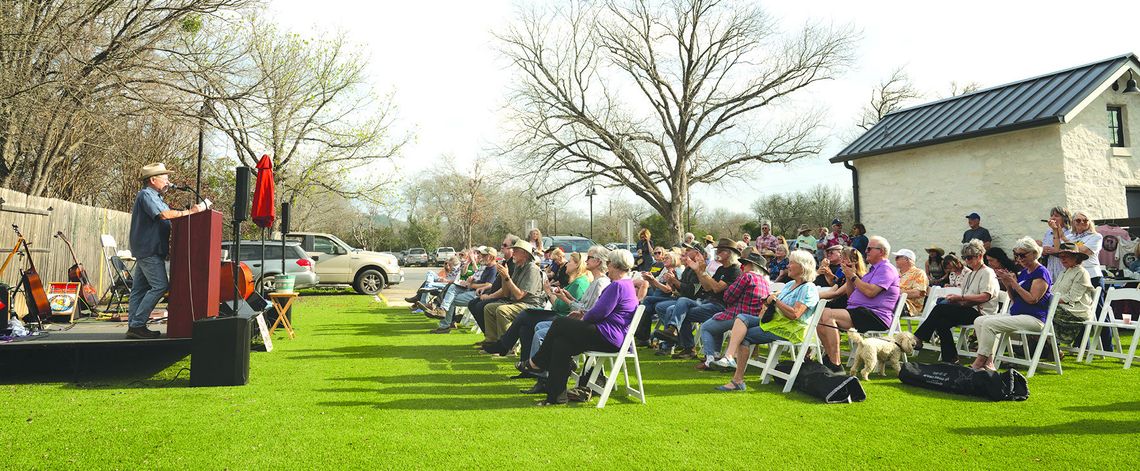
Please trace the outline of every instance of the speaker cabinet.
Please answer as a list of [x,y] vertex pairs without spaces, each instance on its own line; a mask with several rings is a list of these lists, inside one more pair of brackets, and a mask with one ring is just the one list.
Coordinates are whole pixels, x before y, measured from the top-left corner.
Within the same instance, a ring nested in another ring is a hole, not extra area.
[[280,223],[280,231],[283,236],[288,234],[290,230],[290,226],[291,204],[287,202],[283,202],[281,206]]
[[250,210],[250,192],[251,168],[244,166],[240,166],[236,168],[236,179],[234,203],[233,214],[233,221],[244,221],[248,219]]
[[251,328],[250,319],[244,316],[207,318],[195,321],[193,326],[190,382],[191,386],[235,386],[244,385],[248,382],[249,370]]

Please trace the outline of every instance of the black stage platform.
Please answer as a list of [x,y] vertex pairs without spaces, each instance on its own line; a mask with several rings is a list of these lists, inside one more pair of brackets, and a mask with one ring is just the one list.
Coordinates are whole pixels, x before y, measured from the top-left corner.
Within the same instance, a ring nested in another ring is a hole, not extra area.
[[81,321],[71,326],[64,324],[46,324],[46,335],[42,333],[33,337],[24,337],[8,342],[0,342],[0,352],[24,349],[40,349],[59,350],[110,347],[114,348],[143,346],[154,347],[185,348],[188,352],[192,343],[190,338],[165,338],[166,324],[150,324],[147,328],[162,332],[163,336],[156,339],[127,339],[126,334],[127,326],[125,322],[89,321]]

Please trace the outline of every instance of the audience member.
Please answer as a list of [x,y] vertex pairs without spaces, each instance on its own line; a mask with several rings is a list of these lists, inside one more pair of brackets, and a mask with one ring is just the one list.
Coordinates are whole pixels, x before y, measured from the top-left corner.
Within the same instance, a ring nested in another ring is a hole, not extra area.
[[612,280],[590,310],[584,313],[577,311],[568,316],[556,319],[552,324],[544,342],[526,366],[529,372],[548,372],[546,399],[536,405],[545,406],[567,403],[568,399],[566,385],[573,357],[588,350],[607,352],[617,352],[622,345],[638,304],[632,280],[625,276],[633,268],[634,262],[631,252],[623,249],[610,252],[607,276]]
[[996,247],[987,248],[985,259],[986,265],[997,272],[1003,270],[1014,272],[1018,271],[1018,266],[1003,249]]
[[962,241],[963,245],[971,240],[976,239],[982,242],[987,250],[991,247],[992,238],[988,229],[980,226],[981,217],[978,213],[974,212],[967,215],[966,217],[969,228],[963,234]]
[[841,260],[843,248],[842,246],[837,245],[827,248],[824,258],[820,260],[814,284],[820,287],[828,287],[842,285],[845,280],[842,268]]
[[915,265],[915,253],[908,249],[902,249],[895,253],[895,262],[900,278],[900,290],[906,298],[904,309],[904,315],[913,316],[920,316],[924,310],[925,299],[929,285],[924,271],[919,269]]
[[757,236],[755,244],[762,254],[766,250],[774,251],[778,243],[776,236],[772,234],[770,221],[765,220],[761,222],[761,234]]
[[944,283],[945,273],[943,266],[943,258],[945,254],[944,250],[936,246],[931,246],[925,250],[928,256],[924,267],[928,280],[931,285],[936,285],[940,286]]
[[740,275],[723,291],[723,298],[726,305],[724,311],[717,313],[710,319],[700,324],[700,333],[705,360],[697,364],[697,370],[707,370],[719,354],[724,334],[731,330],[738,315],[759,312],[770,293],[766,260],[754,249],[750,249],[739,259]]
[[[1074,242],[1077,250],[1086,256],[1080,264],[1088,273],[1092,286],[1102,288],[1101,293],[1098,299],[1094,301],[1094,308],[1093,313],[1099,312],[1103,304],[1106,294],[1104,281],[1099,259],[1103,244],[1103,236],[1098,233],[1091,218],[1083,210],[1072,213],[1072,237],[1064,240]],[[1104,348],[1111,349],[1113,341],[1111,329],[1101,329],[1101,338]]]
[[651,232],[646,228],[642,228],[638,233],[638,240],[636,244],[636,255],[635,259],[636,267],[636,271],[649,271],[654,262],[653,257],[654,247],[651,238]]
[[[691,245],[686,247],[685,253],[681,260],[683,271],[679,279],[670,278],[667,283],[672,289],[674,297],[669,300],[657,301],[654,307],[654,312],[662,324],[666,324],[674,306],[683,301],[695,303],[708,296],[700,281],[700,275],[705,270],[690,268],[690,265],[700,267],[706,266],[704,251],[699,246]],[[668,354],[676,340],[676,334],[675,329],[667,335],[663,331],[668,330],[670,326],[665,326],[664,330],[655,331],[653,336],[664,341],[660,344],[657,354],[662,355]]]
[[[867,267],[861,254],[853,248],[849,247],[843,247],[839,252],[838,263],[840,263],[838,271],[844,272],[844,276],[829,287],[820,290],[819,295],[821,299],[825,299],[828,308],[839,309],[847,308],[848,292],[845,288],[847,277],[846,271],[848,266],[855,271],[851,272],[860,276],[864,276],[867,272]],[[846,261],[849,265],[842,265]]]
[[[720,266],[712,276],[703,270],[698,273],[698,280],[704,294],[704,298],[696,299],[682,298],[676,303],[666,309],[666,315],[662,320],[666,327],[658,332],[658,336],[675,343],[682,349],[672,357],[680,359],[690,359],[696,356],[694,349],[693,323],[700,323],[708,320],[716,313],[725,310],[724,291],[740,274],[739,258],[740,252],[732,240],[725,238],[719,241],[716,247],[716,254]],[[687,267],[693,270],[700,270],[699,260],[689,259]]]
[[931,311],[914,333],[920,342],[915,350],[921,350],[923,342],[929,342],[935,332],[940,337],[941,362],[958,363],[958,353],[952,328],[957,326],[973,324],[978,316],[996,315],[998,308],[997,295],[1000,289],[998,280],[993,269],[982,263],[985,247],[981,241],[974,239],[965,244],[961,250],[965,262],[971,270],[962,287],[962,295],[951,294],[945,297]]
[[863,276],[857,274],[849,258],[843,259],[844,269],[848,274],[846,283],[842,289],[849,296],[846,309],[825,308],[817,331],[825,352],[824,364],[834,371],[842,371],[842,367],[838,364],[840,332],[854,327],[859,332],[888,330],[893,321],[893,312],[898,302],[900,294],[898,271],[887,260],[890,249],[888,241],[884,238],[877,236],[871,236],[867,250],[868,272]]
[[1058,257],[1055,256],[1057,249],[1061,243],[1067,240],[1073,240],[1073,233],[1071,229],[1071,219],[1068,210],[1062,207],[1055,207],[1050,210],[1050,217],[1046,221],[1049,227],[1040,243],[1042,248],[1042,252],[1046,257],[1046,266],[1051,275],[1050,279],[1054,280],[1058,278],[1063,268]]
[[[1083,332],[1085,326],[1084,322],[1092,319],[1095,302],[1092,298],[1094,286],[1090,279],[1088,271],[1081,264],[1091,257],[1081,249],[1081,245],[1071,242],[1063,242],[1056,253],[1065,269],[1053,286],[1053,294],[1058,297],[1058,307],[1053,322],[1058,343],[1071,345],[1077,341]],[[1074,221],[1078,218],[1074,214]]]
[[993,359],[996,337],[999,333],[1008,333],[1020,330],[1035,330],[1042,329],[1052,295],[1050,291],[1052,280],[1050,272],[1038,262],[1042,249],[1034,240],[1028,237],[1023,237],[1016,242],[1013,249],[1015,258],[1021,269],[1016,275],[1008,271],[1002,270],[997,273],[998,279],[1006,288],[1012,300],[1009,316],[986,316],[978,318],[973,322],[978,340],[978,355],[971,367],[977,370],[995,370]]
[[455,322],[456,307],[466,306],[484,291],[492,287],[497,279],[497,271],[495,267],[497,252],[493,247],[480,246],[472,251],[478,254],[480,267],[472,277],[455,284],[448,290],[441,303],[433,312],[433,318],[440,319],[439,325],[430,333],[443,334],[448,333],[456,327]]
[[789,279],[787,270],[789,265],[788,253],[789,251],[787,245],[778,245],[774,251],[774,253],[765,270],[772,281],[779,282],[785,282]]
[[868,238],[866,235],[866,227],[861,223],[856,223],[852,225],[851,240],[851,246],[860,252],[865,258],[867,254],[866,253],[867,246],[869,242]]
[[815,268],[815,260],[809,253],[802,251],[794,251],[790,256],[789,273],[792,280],[780,291],[769,295],[764,303],[771,316],[764,315],[764,320],[758,315],[742,312],[734,321],[728,346],[725,351],[725,356],[715,362],[718,366],[735,369],[734,375],[730,382],[716,389],[723,391],[745,391],[744,375],[748,365],[747,359],[750,346],[764,344],[780,340],[795,342],[802,342],[813,311],[819,301],[817,287],[811,282]]
[[649,283],[651,287],[649,293],[641,302],[645,307],[645,314],[643,315],[635,334],[638,347],[648,346],[650,342],[650,336],[653,318],[656,313],[656,305],[662,302],[673,300],[679,286],[682,274],[681,255],[673,251],[663,253],[661,258],[664,262],[664,267],[655,278],[652,273],[646,272],[641,273],[642,278]]
[[[496,272],[496,277],[491,287],[485,290],[481,293],[467,305],[469,311],[472,317],[481,330],[485,331],[485,323],[484,308],[489,304],[496,302],[505,296],[502,292],[503,278],[498,276],[500,267],[505,267],[509,272],[514,270],[513,253],[513,247],[520,239],[516,236],[512,234],[507,234],[504,239],[501,245],[501,253],[503,257],[502,264],[496,263],[493,267]],[[483,345],[483,339],[475,343],[477,347]]]
[[529,230],[527,240],[532,246],[535,259],[538,259],[545,250],[544,250],[541,231],[537,228]]
[[835,245],[845,246],[850,246],[850,237],[846,234],[842,232],[842,221],[838,219],[834,219],[831,223],[831,230],[818,244],[818,246],[825,249]]
[[813,255],[817,249],[818,239],[811,235],[811,230],[807,224],[801,224],[797,231],[798,236],[797,236],[794,249],[806,250]]
[[583,260],[582,253],[572,253],[564,265],[571,280],[564,288],[555,287],[548,281],[543,284],[544,295],[551,304],[551,309],[529,308],[520,313],[495,343],[484,347],[484,352],[502,355],[506,355],[521,338],[520,358],[529,358],[530,346],[536,324],[569,314],[571,310],[570,304],[583,296],[592,279],[588,266]]
[[945,274],[945,281],[941,286],[956,287],[961,287],[970,271],[956,254],[950,253],[943,258],[943,266]]
[[484,345],[494,344],[505,331],[513,319],[526,309],[539,308],[543,305],[543,282],[540,270],[534,259],[534,248],[528,241],[518,241],[512,247],[513,271],[502,265],[497,267],[498,275],[502,282],[499,294],[501,299],[484,306]]

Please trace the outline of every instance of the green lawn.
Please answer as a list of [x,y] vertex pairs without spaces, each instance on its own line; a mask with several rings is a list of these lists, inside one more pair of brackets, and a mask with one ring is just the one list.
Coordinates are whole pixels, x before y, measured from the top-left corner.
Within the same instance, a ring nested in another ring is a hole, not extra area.
[[661,359],[641,350],[649,404],[634,403],[617,392],[604,410],[583,406],[533,408],[534,397],[516,393],[531,382],[507,379],[514,371],[510,361],[476,354],[470,346],[477,337],[466,333],[427,335],[433,323],[404,309],[387,309],[366,296],[326,295],[302,297],[294,311],[298,337],[291,341],[278,334],[273,353],[254,352],[247,387],[189,388],[186,373],[174,377],[190,360],[152,358],[141,367],[120,366],[91,370],[76,384],[68,373],[34,378],[5,378],[0,390],[0,442],[5,452],[0,460],[7,469],[82,468],[246,469],[299,468],[448,468],[725,469],[761,466],[789,468],[1036,468],[1125,469],[1140,437],[1140,368],[1122,370],[1118,360],[1099,360],[1089,367],[1066,361],[1063,377],[1047,371],[1029,380],[1031,395],[1029,401],[997,403],[903,387],[897,379],[875,377],[864,385],[869,399],[862,403],[826,406],[796,392],[784,395],[773,385],[759,385],[758,371],[749,370],[749,392],[728,394],[713,391],[728,375],[694,371],[691,362]]

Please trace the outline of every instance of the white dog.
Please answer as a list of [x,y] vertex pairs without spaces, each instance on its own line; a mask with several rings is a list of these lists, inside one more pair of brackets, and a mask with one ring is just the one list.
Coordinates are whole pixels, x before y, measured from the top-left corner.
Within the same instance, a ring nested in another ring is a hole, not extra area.
[[849,374],[856,377],[856,370],[860,370],[858,376],[863,380],[867,380],[870,373],[876,370],[882,361],[881,374],[885,376],[887,366],[897,371],[901,371],[901,360],[903,355],[913,353],[918,340],[909,332],[899,332],[888,338],[864,338],[854,329],[850,329],[848,335],[854,344],[858,346],[854,354],[855,360]]

